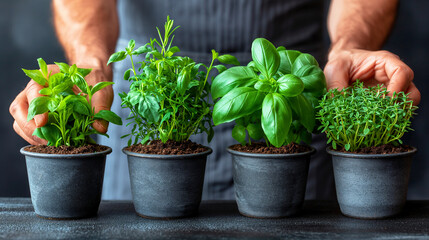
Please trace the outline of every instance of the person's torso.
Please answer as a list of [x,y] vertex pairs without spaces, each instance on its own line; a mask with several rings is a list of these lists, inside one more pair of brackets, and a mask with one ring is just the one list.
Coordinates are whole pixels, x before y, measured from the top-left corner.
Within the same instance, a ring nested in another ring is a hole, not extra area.
[[260,37],[266,38],[278,46],[284,46],[289,49],[295,49],[313,54],[319,61],[323,60],[323,0],[159,0],[155,1],[129,0],[119,0],[118,9],[120,24],[120,39],[117,46],[126,45],[129,39],[135,39],[137,43],[144,44],[149,42],[149,38],[158,38],[156,26],[163,32],[164,25],[167,15],[174,20],[176,26],[181,26],[175,33],[175,38],[173,44],[181,49],[181,55],[187,55],[198,62],[206,62],[211,60],[210,53],[212,48],[221,53],[229,53],[236,56],[244,65],[250,60],[250,50],[253,39]]

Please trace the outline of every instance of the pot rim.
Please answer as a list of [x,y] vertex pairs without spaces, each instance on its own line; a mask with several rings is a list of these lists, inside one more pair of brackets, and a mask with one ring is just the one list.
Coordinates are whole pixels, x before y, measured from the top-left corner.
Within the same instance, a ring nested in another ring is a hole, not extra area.
[[300,158],[308,155],[312,155],[316,153],[316,149],[313,147],[309,145],[308,146],[312,149],[309,151],[301,153],[283,154],[268,154],[256,153],[252,153],[242,152],[234,150],[231,149],[232,144],[231,146],[227,147],[227,151],[231,154],[236,155],[247,157],[258,158],[266,158],[275,159],[294,158]]
[[176,155],[169,155],[151,154],[137,153],[130,151],[124,149],[128,147],[126,147],[122,148],[122,152],[128,156],[132,156],[141,158],[154,159],[174,160],[188,159],[193,158],[198,158],[206,156],[211,154],[213,151],[210,147],[204,146],[204,147],[208,148],[208,150],[203,152],[190,154]]
[[79,154],[57,154],[39,153],[27,151],[26,152],[25,148],[33,145],[28,145],[26,146],[25,146],[20,149],[20,153],[26,156],[36,157],[41,158],[56,158],[54,159],[63,158],[65,159],[70,158],[90,158],[101,155],[107,155],[111,153],[113,149],[107,146],[109,148],[104,151],[100,152],[89,153]]
[[333,156],[337,156],[350,158],[369,159],[373,159],[392,158],[401,157],[409,155],[411,155],[417,152],[417,148],[416,148],[412,146],[412,150],[407,152],[396,153],[384,154],[365,154],[349,153],[341,152],[333,150],[331,146],[327,146],[326,149],[327,153],[331,154]]

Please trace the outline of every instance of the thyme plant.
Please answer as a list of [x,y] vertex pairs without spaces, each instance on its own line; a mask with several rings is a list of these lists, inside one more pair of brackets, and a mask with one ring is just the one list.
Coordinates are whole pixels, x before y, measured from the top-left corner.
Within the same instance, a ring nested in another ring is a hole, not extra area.
[[[129,57],[132,67],[124,72],[124,79],[131,82],[129,92],[118,94],[121,98],[123,107],[130,109],[130,116],[126,119],[131,121],[126,125],[133,125],[131,133],[121,137],[130,137],[128,145],[146,142],[159,139],[164,143],[168,140],[181,141],[188,140],[191,135],[204,132],[208,134],[208,142],[212,139],[214,133],[211,119],[210,88],[208,81],[210,72],[215,68],[220,72],[226,69],[223,65],[214,65],[215,60],[228,64],[239,64],[236,58],[230,55],[220,55],[212,49],[212,58],[209,66],[195,62],[189,57],[174,56],[181,50],[176,46],[171,46],[174,38],[173,32],[179,27],[173,28],[174,21],[167,17],[164,29],[164,36],[157,27],[159,39],[150,39],[150,42],[136,49],[134,40],[130,40],[125,50],[114,53],[109,59],[108,64],[124,60]],[[146,54],[144,60],[136,63],[132,57]]]
[[353,85],[340,91],[334,89],[325,94],[320,103],[320,109],[317,114],[317,117],[321,123],[319,130],[326,133],[328,139],[328,143],[331,143],[333,149],[343,148],[347,151],[355,151],[361,148],[379,146],[385,144],[390,144],[397,145],[402,144],[401,137],[407,132],[411,130],[411,120],[417,108],[404,92],[394,93],[392,97],[388,96],[387,89],[379,85],[375,87],[370,87],[366,88],[361,81],[356,81]]

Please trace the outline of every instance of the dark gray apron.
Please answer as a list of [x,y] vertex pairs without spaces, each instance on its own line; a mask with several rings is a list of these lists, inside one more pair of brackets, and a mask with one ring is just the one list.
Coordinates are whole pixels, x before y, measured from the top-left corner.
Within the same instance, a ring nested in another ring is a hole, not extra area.
[[[117,50],[123,50],[130,39],[136,39],[136,47],[149,42],[149,38],[157,38],[156,25],[163,31],[163,25],[168,14],[175,21],[175,25],[181,25],[176,34],[173,45],[178,46],[181,50],[180,54],[191,57],[194,61],[208,64],[211,59],[211,48],[221,53],[229,53],[237,57],[242,64],[247,64],[251,59],[250,49],[253,38],[264,37],[272,41],[275,45],[310,53],[323,63],[324,54],[322,32],[324,22],[323,15],[323,0],[162,0],[152,1],[118,0],[118,8],[120,27],[120,35],[117,45]],[[202,134],[194,136],[190,140],[212,147],[213,153],[208,157],[203,194],[203,199],[234,199],[231,158],[226,151],[226,147],[236,143],[231,136],[232,123],[215,127],[215,136],[209,145],[206,140],[206,136]],[[113,147],[113,153],[109,155],[107,160],[103,193],[103,199],[131,199],[130,187],[126,157],[120,150],[127,144],[127,139],[118,138],[130,132],[130,127],[110,125],[109,130],[110,139],[101,138],[99,143]],[[311,199],[324,199],[333,197],[333,186],[332,169],[330,161],[324,152],[325,145],[321,136],[315,136],[314,145],[318,150],[318,154],[313,158],[311,163],[306,198]],[[113,103],[112,110],[121,115],[124,120],[130,112],[121,108],[118,92],[127,92],[129,83],[123,80],[123,72],[131,66],[128,60],[114,64],[115,99]]]

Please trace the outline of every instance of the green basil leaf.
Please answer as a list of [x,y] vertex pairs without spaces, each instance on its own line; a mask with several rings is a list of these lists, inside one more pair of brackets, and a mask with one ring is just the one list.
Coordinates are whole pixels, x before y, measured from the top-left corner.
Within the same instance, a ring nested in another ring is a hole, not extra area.
[[247,67],[251,69],[252,71],[257,72],[258,72],[258,70],[256,66],[254,61],[250,61],[247,65]]
[[73,100],[73,111],[83,115],[89,116],[90,114],[90,110],[88,105],[90,105],[85,101],[86,102],[79,101],[77,98],[74,102]]
[[68,82],[66,82],[59,84],[52,88],[52,94],[56,95],[60,93],[64,92],[72,88],[73,84],[69,84],[71,83],[67,81]]
[[142,93],[138,91],[129,91],[127,95],[127,98],[130,103],[135,106],[136,105],[140,102],[141,102],[144,97]]
[[70,76],[74,75],[76,73],[77,69],[77,68],[76,64],[72,64],[74,65],[70,66],[69,71],[70,72],[68,72]]
[[264,98],[262,106],[262,116],[261,121],[263,130],[268,139],[270,143],[276,147],[281,147],[286,140],[290,127],[292,120],[292,113],[290,108],[285,98],[281,95],[277,93],[270,93]]
[[254,71],[247,67],[239,66],[235,67],[232,67],[218,75],[212,82],[211,90],[212,98],[216,99],[223,96],[232,90],[239,87],[249,86],[253,86],[257,80],[258,77]]
[[280,63],[280,58],[279,54],[273,44],[267,40],[263,38],[258,38],[253,41],[251,49],[253,62],[254,62],[257,69],[269,80],[277,71],[279,67]]
[[286,74],[279,78],[277,81],[279,88],[279,93],[287,97],[293,97],[298,95],[301,94],[304,89],[304,84],[302,80],[298,77],[294,75],[290,74]]
[[72,81],[83,93],[88,94],[87,84],[86,81],[80,74],[76,73],[77,74],[73,74],[71,80],[72,78]]
[[48,96],[52,94],[52,90],[49,88],[44,88],[40,90],[39,93],[43,95],[47,95]]
[[124,73],[124,78],[123,76],[124,80],[129,80],[131,71],[133,70],[131,69],[127,69]]
[[275,49],[278,51],[278,52],[286,50],[287,49],[283,46],[280,46]]
[[191,80],[190,73],[191,70],[189,66],[183,68],[179,74],[177,80],[177,84],[176,88],[178,92],[182,95],[184,95],[186,91]]
[[151,95],[147,95],[142,98],[140,98],[138,109],[139,114],[149,123],[153,123],[158,121],[159,119],[159,104],[155,97]]
[[86,77],[92,70],[93,69],[81,68],[77,68],[77,72],[81,75],[83,76],[81,77]]
[[128,44],[128,48],[131,52],[134,48],[135,46],[135,40],[133,39],[131,39]]
[[58,85],[62,84],[66,82],[70,82],[70,80],[66,78],[65,80],[64,78],[64,74],[62,73],[57,73],[55,74],[50,76],[49,79],[49,87],[52,88],[56,87]]
[[40,85],[45,86],[47,82],[46,78],[44,77],[42,72],[39,70],[30,70],[22,69],[27,76],[36,82]]
[[301,93],[303,96],[307,98],[307,99],[311,104],[313,108],[314,109],[318,107],[319,105],[319,99],[314,96],[313,94],[314,93],[305,92]]
[[246,143],[246,128],[244,126],[240,125],[235,125],[233,129],[232,130],[232,137],[237,141],[243,145],[247,144]]
[[108,110],[100,110],[99,112],[94,115],[94,119],[102,119],[114,124],[118,125],[122,125],[122,119],[117,115],[113,112]]
[[67,106],[68,103],[70,105],[71,100],[70,99],[76,95],[69,95],[66,97],[61,99],[60,103],[58,105],[56,110],[59,111],[60,111],[64,110]]
[[174,46],[170,48],[169,51],[173,53],[181,52],[180,51],[180,49],[176,46]]
[[108,65],[113,62],[116,62],[121,61],[125,59],[127,55],[125,51],[121,51],[117,52],[111,55],[108,61],[107,65]]
[[288,101],[294,113],[297,115],[300,122],[309,132],[312,132],[315,126],[315,113],[312,105],[310,101],[306,100],[308,99],[301,94],[299,96],[287,98]]
[[344,145],[344,149],[347,151],[349,151],[351,146],[348,142],[347,144]]
[[249,134],[250,137],[255,140],[259,140],[263,138],[264,137],[264,133],[261,124],[256,124],[252,123],[247,126],[247,130]]
[[141,55],[139,54],[150,52],[152,50],[149,44],[147,44],[138,48],[131,53],[134,55]]
[[91,90],[91,94],[93,95],[94,94],[100,90],[110,85],[112,85],[115,83],[111,82],[103,81],[105,82],[99,82],[95,85],[93,87]]
[[218,58],[219,62],[226,64],[238,65],[236,66],[240,65],[240,64],[236,57],[229,54],[226,54],[218,56],[217,60]]
[[312,65],[306,65],[297,70],[295,70],[294,75],[298,76],[303,82],[304,84],[304,91],[307,92],[313,92],[315,93],[315,97],[318,97],[322,95],[326,89],[326,85],[327,87],[325,76],[323,72],[319,67]]
[[273,88],[269,81],[265,80],[260,80],[255,83],[254,88],[262,92],[271,92]]
[[41,126],[40,128],[36,128],[34,131],[32,135],[35,136],[39,137],[41,139],[45,139],[46,141],[46,139],[41,130]]
[[39,65],[39,67],[45,78],[48,76],[47,64],[46,63],[42,58],[38,58],[37,60]]
[[279,51],[280,61],[279,71],[283,73],[284,74],[289,74],[292,72],[292,68],[293,64],[298,56],[301,55],[301,52],[294,50],[282,50],[284,51]]
[[[48,145],[52,145],[51,146],[55,144],[58,138],[59,139],[61,137],[61,133],[59,129],[56,127],[52,125],[46,125],[42,127],[41,126],[38,134],[36,131],[32,134],[37,136],[40,138],[44,139],[48,141]],[[42,136],[44,137],[39,137]]]
[[55,63],[59,68],[62,73],[69,73],[69,68],[71,67],[67,64],[62,62],[55,62]]
[[156,50],[154,50],[148,53],[151,54],[158,59],[163,59],[164,58],[162,54]]
[[223,123],[232,121],[236,119],[252,113],[260,109],[261,109],[261,104],[264,98],[265,94],[256,90],[256,89],[248,87],[241,87],[233,89],[224,96],[215,104],[213,112],[213,119],[215,126]]
[[180,49],[176,46],[175,46],[171,48],[166,52],[165,56],[166,54],[166,57],[170,57],[174,55],[174,53],[180,52]]
[[227,68],[225,66],[221,65],[214,65],[216,66],[212,66],[217,69],[219,73],[221,73],[227,70]]
[[48,106],[51,100],[51,98],[50,97],[42,96],[41,97],[37,97],[32,100],[29,106],[28,110],[27,121],[29,121],[34,118],[35,115],[42,114],[49,111],[49,110]]
[[297,57],[293,63],[292,68],[292,72],[293,74],[299,69],[304,66],[308,65],[319,66],[318,63],[315,58],[311,55],[306,53],[302,53]]

